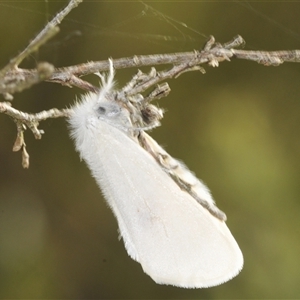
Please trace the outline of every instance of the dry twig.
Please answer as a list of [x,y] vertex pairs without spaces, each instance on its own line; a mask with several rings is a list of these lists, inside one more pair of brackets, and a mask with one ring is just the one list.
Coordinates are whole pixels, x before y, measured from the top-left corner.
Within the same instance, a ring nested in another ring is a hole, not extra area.
[[[138,72],[130,83],[121,90],[118,95],[119,99],[131,97],[139,97],[142,92],[169,78],[176,77],[185,72],[198,70],[204,73],[204,63],[217,68],[220,62],[229,61],[233,58],[250,60],[268,66],[277,66],[285,62],[300,62],[300,50],[278,51],[249,51],[234,48],[246,44],[241,36],[237,36],[233,40],[223,44],[216,43],[212,36],[202,50],[189,52],[138,56],[114,59],[113,64],[115,69],[161,65],[161,64],[172,65],[169,69],[157,72],[153,67],[148,75]],[[79,77],[109,69],[109,61],[90,62],[68,67],[55,69],[50,63],[39,63],[36,69],[25,69],[19,68],[19,64],[30,54],[35,51],[58,32],[58,25],[69,12],[83,0],[70,0],[66,8],[56,15],[22,52],[10,61],[0,72],[0,92],[6,100],[12,100],[14,94],[42,81],[52,82],[71,87],[75,86],[87,91],[97,92],[98,88]],[[38,129],[39,122],[49,118],[66,117],[71,113],[68,109],[59,110],[55,108],[35,114],[25,113],[14,108],[7,102],[0,102],[0,112],[9,115],[17,125],[17,136],[13,151],[23,150],[23,167],[29,167],[29,156],[27,152],[23,133],[25,128],[29,128],[37,139],[41,138],[43,131]],[[150,122],[153,113],[158,115],[162,112],[157,110],[151,111],[152,107],[148,104],[143,113],[143,108],[141,108],[144,121],[135,120],[142,125],[150,128],[155,125]],[[149,101],[154,98],[166,96],[170,90],[167,85],[161,85],[149,96]]]

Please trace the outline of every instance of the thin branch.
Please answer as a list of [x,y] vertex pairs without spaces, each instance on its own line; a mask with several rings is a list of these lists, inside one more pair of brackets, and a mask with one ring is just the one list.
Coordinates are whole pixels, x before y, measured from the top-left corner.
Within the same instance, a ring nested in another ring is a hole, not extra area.
[[38,130],[39,122],[51,118],[67,117],[70,116],[71,110],[67,109],[57,110],[59,109],[54,108],[47,111],[43,111],[35,114],[28,114],[11,107],[11,103],[4,102],[0,102],[0,113],[3,113],[13,118],[14,122],[16,123],[17,131],[17,136],[15,142],[13,146],[13,150],[14,152],[22,150],[22,164],[23,168],[29,168],[29,155],[26,149],[26,145],[24,137],[24,131],[27,127],[31,130],[36,139],[41,139],[42,135],[45,132],[39,128]]
[[22,52],[10,60],[10,61],[0,72],[0,79],[4,77],[6,73],[10,70],[15,70],[22,61],[32,53],[36,51],[51,38],[60,31],[58,27],[49,26],[50,23],[48,23],[44,30],[26,47]]
[[[245,44],[245,42],[241,36],[236,36],[233,40],[222,45],[215,42],[213,37],[207,42],[202,51],[198,51],[177,53],[152,55],[145,55],[121,58],[113,60],[115,69],[120,69],[136,67],[151,66],[167,64],[174,65],[173,69],[164,74],[160,73],[161,81],[181,74],[182,72],[199,70],[203,72],[205,70],[199,65],[208,64],[214,67],[218,66],[221,61],[230,61],[231,58],[235,58],[249,60],[268,66],[277,66],[285,62],[300,62],[300,50],[274,51],[262,51],[242,50],[232,48]],[[91,87],[86,84],[86,81],[82,86],[77,77],[79,77],[98,72],[109,70],[109,63],[106,59],[105,61],[92,62],[63,68],[58,68],[47,81],[77,86],[85,90],[91,90]],[[151,84],[157,83],[157,79],[156,81]]]
[[14,73],[16,77],[20,76],[18,67],[21,62],[32,53],[36,51],[52,37],[59,32],[59,28],[57,26],[70,11],[79,5],[83,0],[70,0],[69,4],[50,21],[43,29],[29,44],[22,52],[10,60],[10,61],[0,72],[1,88],[5,88],[7,90],[2,94],[6,94],[6,99],[10,98],[10,94],[15,92],[19,92],[25,88],[27,88],[38,82],[42,81],[46,79],[53,73],[54,67],[47,67],[47,75],[40,76],[41,74],[39,69],[35,70],[31,70],[30,79],[25,78],[26,84],[17,84],[21,82],[16,78],[12,81],[9,80]]
[[[107,70],[112,66],[116,69],[149,66],[153,66],[148,75],[139,71],[127,85],[115,94],[117,100],[126,103],[127,108],[131,115],[132,122],[136,124],[136,128],[145,130],[158,126],[163,114],[162,110],[150,104],[150,100],[166,96],[171,90],[165,81],[161,86],[157,84],[169,78],[177,77],[185,72],[197,70],[206,73],[201,65],[207,64],[213,67],[218,67],[220,62],[229,61],[233,58],[251,60],[267,66],[277,66],[285,62],[300,62],[300,50],[280,51],[256,51],[240,50],[235,48],[245,44],[244,40],[239,36],[224,44],[215,43],[215,39],[212,36],[200,51],[165,54],[136,56],[88,63],[56,69],[48,63],[39,63],[36,69],[22,69],[18,67],[22,60],[46,42],[57,30],[57,26],[68,13],[83,0],[70,0],[68,6],[54,17],[30,44],[17,56],[10,61],[0,72],[0,93],[4,95],[6,100],[12,100],[12,94],[23,90],[41,81],[55,82],[68,87],[76,86],[86,91],[97,92],[98,88],[79,77]],[[50,118],[67,117],[73,112],[69,109],[53,109],[33,114],[26,113],[13,108],[9,102],[0,102],[0,112],[12,117],[17,126],[17,136],[12,151],[22,151],[22,164],[24,168],[29,168],[29,159],[24,138],[24,129],[29,128],[37,139],[41,138],[44,131],[38,128],[40,121]],[[158,72],[154,69],[154,65],[172,65],[168,69]],[[156,89],[145,98],[140,94],[157,85]],[[143,105],[139,105],[141,97]]]
[[[30,87],[35,84],[48,79],[52,75],[54,71],[54,66],[46,62],[38,64],[37,68],[32,70],[16,68],[8,71],[2,81],[0,81],[0,91],[4,90],[3,91],[3,95],[4,94],[10,95],[16,92],[20,92]],[[12,100],[12,98],[8,99],[5,97],[6,100]]]
[[[21,62],[32,53],[36,51],[59,31],[58,25],[69,12],[79,4],[83,0],[70,0],[69,4],[49,22],[37,36],[29,44],[20,54],[11,59],[9,63],[0,71],[0,90],[3,90],[4,99],[11,101],[13,99],[12,94],[23,90],[32,86],[32,85],[49,78],[54,71],[54,67],[48,63],[39,63],[36,69],[32,70],[19,69],[18,67]],[[48,111],[43,111],[36,114],[30,114],[22,112],[13,108],[10,103],[0,102],[0,112],[8,115],[13,118],[17,128],[17,136],[13,147],[13,151],[18,151],[22,150],[22,165],[25,169],[29,167],[29,155],[26,149],[26,144],[24,138],[24,130],[28,127],[34,135],[36,139],[41,139],[43,132],[43,130],[38,129],[39,122],[46,119],[51,118],[66,117],[70,115],[70,110],[66,109],[60,110],[54,108]],[[79,79],[82,82],[80,82],[83,86],[83,81]]]
[[285,62],[300,62],[300,50],[275,51],[255,51],[231,49],[232,52],[235,57],[239,59],[244,59],[248,60],[255,61],[266,66],[277,66]]
[[[300,62],[300,50],[266,51],[258,51],[233,49],[233,47],[237,47],[245,43],[241,36],[237,36],[231,41],[223,45],[216,43],[213,37],[207,42],[202,51],[183,52],[177,53],[150,55],[144,55],[114,59],[114,68],[119,69],[167,64],[178,64],[190,62],[192,61],[192,65],[197,65],[209,63],[213,60],[220,62],[225,60],[229,60],[233,57],[240,59],[251,60],[267,66],[277,66],[282,63],[287,62]],[[58,77],[62,77],[69,78],[70,74],[77,76],[83,76],[101,71],[105,71],[109,69],[109,64],[108,60],[91,62],[68,67],[56,69],[49,81],[55,80]]]
[[[277,66],[285,62],[300,62],[300,50],[274,51],[256,51],[235,49],[231,47],[238,47],[246,42],[239,35],[231,41],[222,45],[216,42],[212,36],[201,51],[151,55],[145,55],[121,58],[113,60],[115,70],[119,69],[148,66],[163,65],[163,64],[176,66],[181,65],[180,70],[184,65],[187,70],[191,71],[204,69],[199,65],[207,64],[214,66],[218,66],[220,62],[233,58],[249,60],[268,66]],[[106,59],[105,61],[90,62],[73,66],[61,68],[57,68],[50,77],[44,79],[50,82],[59,83],[66,86],[75,86],[87,91],[95,91],[98,89],[86,81],[79,78],[86,75],[108,70],[110,65]],[[20,76],[24,82],[31,81],[36,82],[31,78],[36,77],[37,70],[31,70],[17,69],[7,74],[4,78],[3,82],[0,86],[0,93],[5,94],[13,92],[14,85],[10,84],[14,78],[16,83],[20,81]],[[175,76],[176,71],[168,77],[164,77],[162,80]],[[19,87],[16,91],[20,91]]]
[[49,22],[47,24],[44,28],[29,44],[19,55],[10,60],[9,64],[4,67],[0,72],[0,77],[4,75],[8,70],[16,67],[29,55],[34,52],[37,51],[40,46],[44,44],[57,33],[58,33],[59,29],[56,25],[60,24],[63,19],[71,10],[79,5],[83,0],[71,0],[68,5]]
[[15,120],[19,121],[24,125],[28,127],[33,133],[36,139],[41,139],[43,132],[43,131],[38,129],[39,122],[45,120],[49,118],[53,118],[68,117],[70,114],[71,110],[67,109],[63,109],[61,110],[54,108],[47,111],[42,111],[38,113],[34,114],[31,114],[20,111],[12,107],[11,108],[11,103],[4,102],[0,102],[0,113],[3,113],[11,117]]

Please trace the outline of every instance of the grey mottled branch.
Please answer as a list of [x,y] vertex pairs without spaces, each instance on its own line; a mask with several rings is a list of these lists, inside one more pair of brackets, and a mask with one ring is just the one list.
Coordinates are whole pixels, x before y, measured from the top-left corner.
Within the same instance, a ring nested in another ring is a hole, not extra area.
[[[56,68],[48,62],[39,63],[35,69],[25,69],[19,68],[19,64],[32,53],[37,50],[59,31],[58,26],[69,12],[83,0],[70,0],[67,6],[53,18],[20,54],[13,58],[9,62],[0,72],[0,93],[6,101],[0,103],[0,112],[11,117],[17,125],[17,137],[12,151],[22,150],[22,164],[26,169],[29,165],[29,157],[24,139],[24,129],[29,128],[37,139],[41,139],[43,131],[38,128],[39,122],[49,118],[68,117],[71,111],[67,109],[59,110],[55,108],[35,114],[25,113],[12,107],[12,102],[14,93],[19,92],[43,81],[58,83],[70,87],[75,86],[85,91],[97,92],[99,88],[80,78],[86,75],[109,70],[109,60],[92,62],[61,68]],[[223,44],[216,43],[212,36],[201,50],[196,50],[189,52],[149,55],[144,55],[113,59],[113,65],[115,69],[134,68],[145,66],[152,66],[150,74],[145,74],[139,71],[131,81],[118,94],[118,98],[139,97],[141,93],[153,87],[158,86],[148,96],[149,102],[154,98],[166,97],[170,90],[166,83],[159,85],[158,84],[170,78],[177,77],[185,72],[192,71],[199,71],[205,74],[204,65],[218,67],[220,62],[229,61],[234,58],[254,61],[265,66],[277,66],[285,62],[300,62],[300,50],[274,51],[258,51],[235,49],[245,43],[241,36],[236,36],[233,40]],[[142,125],[150,128],[155,124],[151,124],[151,114],[156,114],[156,120],[161,111],[149,111],[145,110]],[[167,69],[157,72],[153,66],[162,64],[171,66]],[[152,109],[151,105],[147,105],[147,110]]]

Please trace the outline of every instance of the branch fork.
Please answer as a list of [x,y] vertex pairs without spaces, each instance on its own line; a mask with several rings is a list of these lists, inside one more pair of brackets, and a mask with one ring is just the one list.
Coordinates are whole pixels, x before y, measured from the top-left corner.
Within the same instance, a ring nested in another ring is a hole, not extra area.
[[[136,123],[137,128],[145,130],[150,129],[159,125],[159,121],[163,116],[163,110],[151,104],[150,101],[167,96],[170,91],[170,87],[165,81],[170,78],[176,78],[185,72],[194,71],[199,71],[204,74],[203,64],[214,67],[218,67],[220,62],[229,61],[233,58],[250,60],[266,66],[277,66],[285,62],[300,62],[300,50],[274,51],[257,51],[238,49],[236,48],[244,46],[245,42],[242,37],[238,35],[225,44],[216,43],[214,37],[210,37],[201,51],[151,55],[144,55],[114,59],[113,67],[117,69],[147,66],[153,67],[147,75],[139,71],[128,84],[115,94],[116,100],[123,101],[132,116],[132,122]],[[6,101],[0,103],[0,112],[9,116],[14,120],[17,128],[17,136],[12,151],[22,151],[22,167],[29,168],[29,157],[24,139],[24,129],[29,128],[37,140],[41,138],[44,131],[38,128],[40,122],[49,118],[68,117],[73,112],[69,109],[63,109],[59,110],[55,108],[34,114],[26,113],[12,107],[13,94],[24,90],[42,81],[52,82],[71,87],[75,86],[85,91],[97,93],[99,89],[81,78],[86,75],[109,70],[110,60],[90,62],[73,66],[55,69],[52,65],[46,62],[39,63],[36,69],[25,69],[19,68],[20,63],[27,57],[56,34],[59,30],[58,26],[66,15],[83,0],[70,0],[67,6],[52,19],[19,55],[10,60],[8,64],[0,71],[0,92]],[[163,64],[171,65],[171,68],[158,72],[153,66]],[[141,94],[155,85],[154,90],[145,96]]]

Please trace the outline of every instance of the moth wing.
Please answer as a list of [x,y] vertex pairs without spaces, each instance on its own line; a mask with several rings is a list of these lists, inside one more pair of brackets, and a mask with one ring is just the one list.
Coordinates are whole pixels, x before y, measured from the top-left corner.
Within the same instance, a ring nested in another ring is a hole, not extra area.
[[156,282],[160,284],[168,284],[188,288],[197,288],[214,286],[227,281],[238,274],[243,264],[243,256],[234,238],[225,223],[212,215],[186,192],[181,190],[168,174],[166,174],[156,162],[152,156],[120,130],[102,122],[91,135],[84,137],[92,139],[86,144],[97,149],[90,154],[88,149],[82,149],[81,153],[90,167],[95,178],[102,189],[106,199],[115,214],[128,253],[132,258],[141,263],[143,270]]

